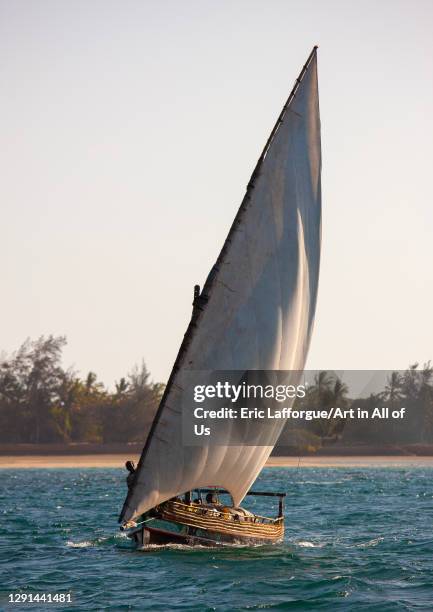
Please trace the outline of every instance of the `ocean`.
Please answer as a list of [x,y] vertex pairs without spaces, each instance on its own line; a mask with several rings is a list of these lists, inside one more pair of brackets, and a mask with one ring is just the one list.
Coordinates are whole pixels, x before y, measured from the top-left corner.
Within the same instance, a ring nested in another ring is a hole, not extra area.
[[[114,469],[47,469],[0,470],[0,559],[1,563],[0,610],[188,610],[369,610],[433,610],[433,470],[429,468],[266,468],[253,488],[287,491],[285,508],[286,534],[282,545],[249,548],[189,549],[185,547],[155,548],[145,552],[134,550],[131,542],[118,531],[117,519],[126,491],[124,471]],[[9,603],[9,594],[70,594],[71,603]],[[261,514],[274,514],[277,502],[266,498],[248,498],[248,507]]]

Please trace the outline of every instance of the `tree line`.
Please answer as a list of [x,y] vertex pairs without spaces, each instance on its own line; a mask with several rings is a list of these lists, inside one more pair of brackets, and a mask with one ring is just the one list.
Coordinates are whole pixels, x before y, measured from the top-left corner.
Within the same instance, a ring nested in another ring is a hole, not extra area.
[[95,372],[89,372],[83,379],[72,368],[66,369],[62,366],[62,351],[66,343],[65,336],[49,336],[32,341],[28,339],[13,355],[0,357],[0,443],[61,443],[82,442],[95,443],[142,442],[154,416],[164,388],[162,384],[152,382],[144,362],[116,382],[114,391],[108,390],[97,378]]
[[[382,390],[361,398],[351,397],[349,387],[336,373],[325,371],[318,372],[314,379],[314,384],[309,386],[304,398],[296,399],[295,409],[328,410],[333,407],[338,407],[344,410],[351,408],[363,410],[370,417],[365,419],[325,418],[294,425],[289,421],[279,442],[280,445],[299,447],[313,451],[324,445],[340,444],[346,446],[361,444],[382,446],[412,444],[433,444],[433,368],[428,361],[422,367],[417,363],[410,365],[407,370],[390,372]],[[405,408],[404,419],[388,419],[372,418],[375,408],[388,408],[389,413]]]
[[[92,371],[82,378],[72,368],[66,369],[62,366],[62,351],[66,343],[66,337],[49,335],[33,341],[28,339],[13,355],[0,357],[0,443],[63,443],[84,442],[97,444],[143,442],[152,422],[164,389],[164,384],[152,382],[144,362],[116,382],[114,390],[107,389]],[[295,424],[289,420],[278,445],[314,450],[326,444],[340,443],[348,446],[356,444],[433,444],[433,369],[428,361],[423,367],[413,363],[406,371],[390,373],[382,391],[360,398],[351,398],[347,384],[333,372],[323,371],[317,373],[304,398],[297,398],[294,408],[300,409],[326,410],[335,406],[345,409],[352,407],[364,410],[371,415],[376,407],[387,406],[390,410],[407,409],[403,420],[354,419],[319,419]]]

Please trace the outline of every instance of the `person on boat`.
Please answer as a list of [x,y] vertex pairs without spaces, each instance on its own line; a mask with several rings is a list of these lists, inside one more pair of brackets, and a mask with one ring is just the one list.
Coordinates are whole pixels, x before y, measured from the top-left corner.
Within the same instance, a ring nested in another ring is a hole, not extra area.
[[217,505],[218,503],[218,499],[216,494],[212,492],[208,492],[206,496],[206,503],[209,505]]
[[132,487],[135,477],[136,470],[134,462],[128,460],[125,465],[125,466],[129,473],[126,479],[127,483],[128,490]]

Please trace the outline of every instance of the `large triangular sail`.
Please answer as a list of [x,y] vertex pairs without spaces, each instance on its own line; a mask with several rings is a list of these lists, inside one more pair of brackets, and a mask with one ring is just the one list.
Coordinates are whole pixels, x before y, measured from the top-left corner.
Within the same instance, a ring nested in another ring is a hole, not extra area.
[[319,272],[321,223],[321,153],[316,48],[314,48],[301,72],[272,132],[250,180],[245,196],[216,263],[209,274],[200,296],[196,301],[193,314],[139,462],[134,481],[123,506],[120,520],[125,522],[169,499],[192,489],[211,485],[223,487],[230,492],[236,506],[240,502],[262,468],[283,425],[277,421],[273,432],[266,428],[255,446],[226,445],[216,446],[184,446],[181,438],[182,424],[183,382],[191,370],[209,371],[222,370],[300,370],[304,368],[314,319]]

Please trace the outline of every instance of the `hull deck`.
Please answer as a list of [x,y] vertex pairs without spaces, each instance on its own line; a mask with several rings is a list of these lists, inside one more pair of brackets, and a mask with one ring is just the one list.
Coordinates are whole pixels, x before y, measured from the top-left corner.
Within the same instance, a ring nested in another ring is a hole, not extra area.
[[284,520],[282,516],[272,519],[255,515],[239,508],[200,506],[196,504],[187,504],[176,501],[171,501],[163,504],[152,511],[152,515],[139,524],[128,530],[128,536],[134,540],[138,547],[144,547],[148,545],[177,543],[189,545],[219,546],[230,545],[245,545],[272,544],[280,542],[284,535]]

